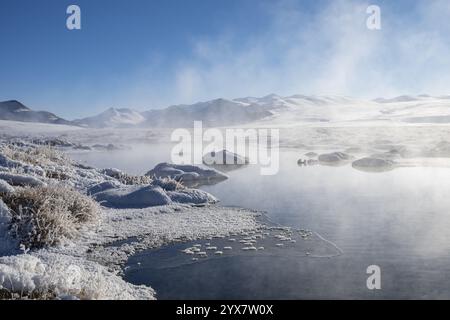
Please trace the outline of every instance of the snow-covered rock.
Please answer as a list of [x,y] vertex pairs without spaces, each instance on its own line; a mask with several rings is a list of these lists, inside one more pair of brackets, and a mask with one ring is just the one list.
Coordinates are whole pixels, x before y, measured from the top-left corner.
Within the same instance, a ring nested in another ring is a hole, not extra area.
[[0,172],[0,179],[4,180],[11,185],[16,186],[28,186],[35,187],[44,186],[47,184],[46,183],[39,179],[35,177],[30,175],[18,174],[8,173],[4,172]]
[[14,192],[14,188],[9,184],[5,181],[0,179],[0,193],[10,193]]
[[174,179],[178,181],[188,182],[217,181],[225,180],[229,177],[215,169],[205,169],[197,166],[191,165],[178,165],[166,163],[160,163],[153,169],[147,172],[145,175],[158,178],[166,178],[166,177]]
[[345,163],[351,160],[352,160],[352,156],[342,152],[332,152],[334,153],[323,154],[319,155],[318,159],[321,164],[340,164]]
[[319,155],[315,152],[308,152],[304,154],[306,155],[305,156],[309,158],[315,158]]
[[214,203],[218,201],[217,198],[206,192],[198,189],[183,189],[185,190],[169,191],[168,194],[172,201],[177,203],[200,204],[210,203]]
[[141,208],[171,204],[171,199],[161,187],[157,186],[145,186],[141,187],[135,186],[123,187],[116,189],[112,189],[97,193],[94,195],[94,199],[103,205],[103,206],[117,208]]
[[355,161],[352,163],[352,167],[363,171],[368,171],[372,172],[385,171],[392,170],[395,166],[395,162],[391,160],[385,159],[367,157]]
[[118,188],[122,185],[121,184],[117,182],[113,181],[107,181],[103,182],[95,184],[87,189],[87,193],[88,195],[92,195],[98,193],[108,190]]
[[178,203],[201,204],[217,202],[217,199],[205,191],[194,189],[185,189],[173,191],[167,191],[157,185],[148,185],[146,186],[130,186],[112,189],[94,194],[94,199],[106,207],[119,208],[142,208],[165,205],[171,204],[173,202]]

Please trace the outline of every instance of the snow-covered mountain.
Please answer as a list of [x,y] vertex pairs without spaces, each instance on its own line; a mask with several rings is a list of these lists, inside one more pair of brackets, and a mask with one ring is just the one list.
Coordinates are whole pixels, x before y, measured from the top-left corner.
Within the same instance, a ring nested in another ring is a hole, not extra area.
[[197,103],[190,105],[178,105],[159,110],[151,110],[141,113],[146,119],[145,126],[168,127],[166,126],[177,127],[192,126],[194,121],[202,121],[204,126],[215,126],[234,125],[252,122],[273,115],[267,108],[258,104],[244,103],[237,100],[216,99],[210,101]]
[[271,112],[272,116],[266,117],[250,124],[252,126],[285,126],[318,123],[347,123],[356,124],[364,122],[380,123],[384,122],[395,123],[450,123],[450,96],[431,96],[422,94],[416,96],[406,95],[388,99],[380,98],[373,100],[364,100],[340,96],[315,96],[295,95],[283,97],[274,94],[260,98],[251,97],[235,99],[240,102],[260,106]]
[[307,125],[323,123],[357,124],[362,122],[421,123],[450,123],[450,95],[439,96],[419,95],[415,96],[407,95],[391,98],[380,98],[373,100],[364,100],[341,96],[313,96],[301,95],[281,96],[273,94],[262,97],[246,97],[229,100],[225,99],[218,99],[187,105],[176,105],[161,109],[156,109],[140,112],[130,109],[119,109],[111,108],[97,115],[69,122],[51,113],[43,111],[39,112],[33,111],[16,101],[9,101],[0,103],[0,119],[5,120],[67,124],[95,128],[109,128],[136,127],[144,128],[165,127],[169,128],[184,127],[192,127],[194,121],[202,121],[204,126],[231,126],[240,125],[265,127],[272,126],[284,126]]
[[140,113],[134,110],[125,108],[115,109],[117,108],[110,108],[105,111],[95,116],[74,120],[74,123],[81,126],[88,127],[102,128],[109,127],[126,127],[139,126],[146,120],[144,116]]
[[0,120],[8,120],[24,122],[35,122],[42,123],[61,124],[70,125],[71,122],[59,117],[52,113],[45,111],[34,111],[24,105],[18,101],[14,100],[0,102]]

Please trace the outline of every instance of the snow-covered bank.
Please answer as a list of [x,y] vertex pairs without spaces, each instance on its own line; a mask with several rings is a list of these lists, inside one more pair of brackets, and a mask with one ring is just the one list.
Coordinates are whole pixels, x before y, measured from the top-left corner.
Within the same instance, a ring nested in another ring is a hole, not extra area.
[[[27,298],[32,294],[42,297],[46,295],[50,298],[106,299],[153,299],[155,293],[151,288],[143,286],[135,286],[125,282],[120,276],[120,267],[129,256],[140,250],[157,247],[174,242],[226,236],[232,233],[242,233],[257,229],[261,226],[255,218],[260,214],[246,210],[212,206],[206,207],[183,206],[167,206],[128,210],[108,209],[102,210],[100,222],[94,228],[86,228],[76,241],[67,242],[63,245],[0,258],[0,287],[16,293],[23,291],[22,295]],[[108,244],[133,237],[137,239],[117,246]]]
[[143,299],[150,300],[154,299],[154,292],[150,287],[132,285],[126,282],[119,276],[111,272],[104,266],[81,257],[62,254],[54,254],[47,252],[41,252],[37,254],[23,254],[14,256],[0,257],[0,289],[4,298],[23,299],[99,299],[104,300],[109,299],[120,300]]
[[[212,205],[199,207],[187,205],[170,205],[141,209],[105,209],[102,213],[102,220],[97,229],[87,230],[72,249],[74,256],[86,252],[89,259],[99,262],[119,271],[118,267],[125,262],[127,258],[138,250],[154,248],[174,242],[194,240],[212,237],[224,237],[234,233],[243,233],[256,230],[263,225],[256,219],[262,214],[255,211],[237,208],[231,208]],[[60,249],[51,249],[58,252]]]
[[[261,225],[257,220],[258,213],[252,211],[213,205],[217,199],[203,191],[186,187],[173,180],[130,175],[113,169],[101,170],[84,166],[72,161],[57,151],[26,143],[11,145],[3,143],[1,147],[0,176],[1,186],[0,219],[0,297],[6,298],[43,299],[63,298],[86,299],[154,299],[155,293],[150,287],[130,285],[120,277],[120,266],[137,250],[156,247],[174,242],[224,236],[258,229]],[[81,215],[85,207],[76,202],[65,207],[65,201],[76,198],[83,199],[89,194],[100,203],[108,202],[110,208],[92,206],[88,211],[95,215],[95,219],[84,220]],[[168,201],[160,203],[150,193],[155,190]],[[23,219],[22,202],[28,209],[27,219]],[[67,224],[72,218],[79,222],[69,229]],[[129,204],[139,203],[138,209],[129,208]],[[31,241],[27,235],[27,228],[33,231]],[[48,229],[52,231],[50,242],[46,237]],[[40,227],[41,220],[52,227]],[[128,240],[120,245],[116,243],[121,240]]]

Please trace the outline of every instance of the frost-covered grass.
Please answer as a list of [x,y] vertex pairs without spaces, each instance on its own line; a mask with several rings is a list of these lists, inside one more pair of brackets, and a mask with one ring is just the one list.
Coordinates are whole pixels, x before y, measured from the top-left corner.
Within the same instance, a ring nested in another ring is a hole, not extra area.
[[153,179],[151,177],[138,175],[132,175],[122,171],[118,169],[110,168],[106,169],[101,170],[101,173],[113,178],[125,185],[144,185],[152,183]]
[[60,254],[55,254],[43,252],[37,255],[24,254],[0,258],[0,298],[9,299],[98,299],[102,300],[107,299],[154,299],[154,291],[148,287],[131,285],[109,271],[104,267],[94,262],[90,262],[83,259]]
[[122,173],[114,177],[116,179],[123,184],[128,185],[142,185],[149,184],[153,181],[152,180],[151,178],[146,176],[132,175],[124,173]]
[[181,182],[169,177],[165,177],[167,178],[155,178],[152,183],[154,185],[160,186],[162,188],[167,191],[172,191],[183,190],[187,188]]
[[63,238],[74,238],[83,224],[95,220],[100,210],[99,205],[89,197],[82,194],[74,190],[64,186],[54,186],[17,188],[14,193],[9,193],[1,194],[3,201],[9,208],[12,216],[11,223],[11,232],[13,236],[20,240],[21,243],[28,248],[37,248],[54,245],[60,243]]
[[54,164],[64,165],[65,164],[71,163],[71,159],[67,157],[64,153],[59,151],[52,147],[47,145],[39,145],[32,148],[25,148],[13,145],[14,144],[6,144],[0,147],[0,152],[5,156],[15,161],[18,161],[33,165]]

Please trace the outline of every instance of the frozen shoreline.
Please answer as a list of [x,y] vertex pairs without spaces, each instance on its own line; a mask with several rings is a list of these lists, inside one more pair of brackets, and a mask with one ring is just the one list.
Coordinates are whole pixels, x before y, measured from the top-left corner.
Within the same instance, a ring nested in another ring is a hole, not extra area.
[[[4,145],[0,167],[3,179],[2,191],[14,195],[21,187],[46,187],[60,184],[70,186],[84,195],[96,185],[118,188],[133,187],[139,190],[141,182],[144,190],[156,182],[155,188],[174,197],[168,204],[160,206],[149,204],[140,208],[125,207],[121,209],[101,207],[95,222],[86,223],[78,231],[76,237],[58,239],[59,244],[42,248],[27,248],[21,245],[21,239],[15,238],[8,231],[12,222],[9,209],[1,201],[0,237],[2,242],[0,262],[0,292],[3,296],[8,293],[14,294],[14,298],[32,298],[93,299],[155,299],[155,292],[151,287],[131,285],[120,278],[121,268],[130,256],[137,251],[161,246],[176,242],[194,240],[210,237],[221,237],[256,230],[262,225],[255,219],[261,214],[254,211],[242,209],[222,207],[212,204],[216,201],[214,197],[200,190],[186,188],[164,180],[149,180],[121,173],[117,177],[102,170],[83,166],[47,150],[38,151],[31,156],[21,151],[26,150],[36,151],[35,146],[25,142],[24,145],[11,147]],[[120,246],[111,245],[111,243],[132,238],[135,242],[126,241]],[[147,193],[143,191],[142,196],[147,197]]]
[[[102,209],[101,220],[94,228],[86,228],[76,241],[71,241],[57,247],[39,250],[26,255],[22,254],[6,258],[12,260],[9,264],[24,260],[40,259],[38,264],[46,266],[47,273],[41,275],[34,269],[16,270],[22,273],[22,281],[32,279],[38,275],[39,282],[51,274],[53,279],[47,279],[49,286],[57,285],[64,295],[71,295],[79,298],[81,291],[92,290],[85,298],[92,299],[155,299],[155,293],[152,288],[144,286],[135,286],[124,281],[121,277],[121,269],[131,255],[139,251],[151,248],[156,248],[172,243],[203,239],[209,237],[223,237],[231,234],[257,230],[260,226],[256,219],[259,214],[248,210],[215,206],[195,207],[184,205],[179,205],[137,209]],[[110,245],[121,240],[128,240],[133,238],[137,241],[126,241],[120,246]],[[0,274],[4,267],[4,258],[0,258]],[[75,280],[70,284],[70,278]]]

